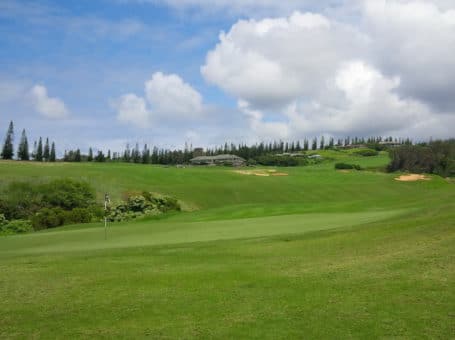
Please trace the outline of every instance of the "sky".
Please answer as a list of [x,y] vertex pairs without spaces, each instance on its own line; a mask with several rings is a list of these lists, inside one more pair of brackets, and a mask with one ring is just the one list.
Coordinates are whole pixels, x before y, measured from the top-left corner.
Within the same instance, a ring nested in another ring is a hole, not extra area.
[[299,140],[316,136],[397,136],[416,140],[455,137],[455,0],[145,0],[41,0],[0,0],[0,134],[5,133],[10,120],[14,120],[17,140],[24,127],[31,140],[43,136],[55,141],[59,149],[90,148],[121,151],[127,144],[142,143],[167,148],[180,148],[186,143],[195,147],[220,145],[225,142],[242,143],[276,140]]

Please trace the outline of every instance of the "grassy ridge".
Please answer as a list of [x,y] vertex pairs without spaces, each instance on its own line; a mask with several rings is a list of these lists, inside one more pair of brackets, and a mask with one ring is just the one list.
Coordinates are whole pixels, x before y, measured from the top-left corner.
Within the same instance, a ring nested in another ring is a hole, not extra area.
[[[454,334],[455,278],[455,186],[444,179],[435,176],[429,181],[403,183],[395,181],[393,175],[376,172],[335,172],[331,162],[309,167],[279,169],[290,174],[285,177],[259,177],[238,175],[227,168],[169,168],[123,164],[45,164],[0,162],[1,186],[14,179],[35,180],[64,176],[88,179],[101,194],[108,190],[116,200],[126,191],[149,190],[174,195],[198,210],[169,216],[164,219],[148,219],[112,225],[106,242],[101,224],[76,225],[33,234],[0,238],[0,338],[60,338],[67,337],[140,338],[148,336],[155,338],[373,338],[382,337],[427,338],[449,338]],[[324,155],[371,167],[383,166],[388,160],[384,155],[366,158],[328,152]]]

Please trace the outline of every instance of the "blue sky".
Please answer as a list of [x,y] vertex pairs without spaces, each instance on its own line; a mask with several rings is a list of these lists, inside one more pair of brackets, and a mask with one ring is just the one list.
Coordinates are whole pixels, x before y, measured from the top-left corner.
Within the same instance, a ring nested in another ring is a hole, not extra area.
[[[146,143],[166,147],[180,147],[186,142],[196,145],[215,145],[225,141],[242,142],[276,139],[298,139],[320,135],[334,136],[351,135],[397,135],[416,138],[449,137],[454,123],[455,102],[454,97],[455,65],[447,51],[455,47],[455,6],[450,1],[402,0],[379,1],[239,0],[162,0],[34,1],[0,0],[0,130],[5,130],[10,119],[15,121],[17,134],[25,127],[30,137],[49,136],[60,148],[87,147],[120,149],[127,143]],[[416,41],[415,32],[424,32]]]

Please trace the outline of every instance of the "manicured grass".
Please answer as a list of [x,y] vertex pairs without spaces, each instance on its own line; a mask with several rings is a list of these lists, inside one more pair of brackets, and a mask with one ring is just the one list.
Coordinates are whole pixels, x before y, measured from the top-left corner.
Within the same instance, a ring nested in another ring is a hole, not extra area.
[[[259,177],[239,175],[226,168],[169,168],[123,164],[44,164],[0,162],[2,185],[11,180],[41,180],[58,176],[83,177],[95,185],[100,195],[107,190],[118,200],[125,191],[148,190],[174,195],[195,211],[172,215],[163,219],[147,219],[110,226],[107,241],[101,224],[71,226],[27,235],[0,237],[0,338],[232,338],[368,338],[391,337],[416,338],[452,338],[454,333],[455,279],[455,186],[438,176],[429,181],[402,183],[394,180],[395,175],[373,172],[336,172],[332,162],[309,167],[279,169],[290,175],[283,177]],[[344,153],[340,156],[364,166],[381,167],[387,162],[386,156],[360,158]]]

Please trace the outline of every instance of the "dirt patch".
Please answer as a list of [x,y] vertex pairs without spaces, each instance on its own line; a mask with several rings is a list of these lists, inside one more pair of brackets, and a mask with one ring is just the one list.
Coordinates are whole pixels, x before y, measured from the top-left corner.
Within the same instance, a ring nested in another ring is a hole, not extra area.
[[248,175],[264,177],[277,176],[288,176],[288,174],[286,173],[280,172],[276,172],[278,171],[274,169],[271,169],[267,170],[236,170],[233,172],[243,175]]
[[424,175],[418,174],[409,174],[407,175],[402,175],[396,178],[395,179],[395,180],[400,181],[404,181],[408,182],[411,181],[430,180],[431,178]]

